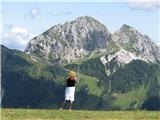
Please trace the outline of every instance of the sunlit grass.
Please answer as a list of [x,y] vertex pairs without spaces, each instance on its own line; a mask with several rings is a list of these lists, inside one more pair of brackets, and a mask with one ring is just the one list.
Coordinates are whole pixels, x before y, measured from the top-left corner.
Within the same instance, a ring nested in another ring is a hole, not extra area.
[[160,118],[160,112],[142,111],[94,111],[78,110],[74,110],[70,111],[66,110],[59,111],[59,110],[44,110],[32,109],[3,109],[2,108],[1,113],[2,120],[159,120]]

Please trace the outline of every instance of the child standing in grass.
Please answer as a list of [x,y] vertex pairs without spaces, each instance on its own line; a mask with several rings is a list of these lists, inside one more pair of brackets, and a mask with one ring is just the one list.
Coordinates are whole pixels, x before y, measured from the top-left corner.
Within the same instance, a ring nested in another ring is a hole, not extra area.
[[68,108],[70,112],[71,111],[73,102],[74,102],[75,87],[76,77],[76,73],[73,71],[69,71],[68,76],[67,80],[66,78],[66,83],[65,96],[65,100],[62,104],[60,110],[63,110],[64,104],[68,104]]

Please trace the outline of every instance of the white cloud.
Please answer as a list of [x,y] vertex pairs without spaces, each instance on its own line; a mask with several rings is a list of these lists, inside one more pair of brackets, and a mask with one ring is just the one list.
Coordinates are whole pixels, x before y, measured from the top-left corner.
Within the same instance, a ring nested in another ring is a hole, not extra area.
[[14,33],[26,33],[26,29],[24,28],[18,27],[14,27],[10,30]]
[[128,4],[130,8],[135,9],[147,10],[151,10],[157,8],[159,8],[160,6],[160,0],[128,0]]
[[[6,31],[1,33],[2,34],[1,37],[2,41],[1,39],[1,44],[2,44],[10,48],[15,49],[24,50],[24,49],[26,45],[29,41],[31,39],[36,35],[34,35],[32,34],[27,31],[26,28],[14,26],[13,27]],[[5,30],[5,25],[4,28]],[[6,29],[8,29],[7,27]]]
[[29,15],[31,18],[34,18],[40,14],[40,10],[36,8],[34,8],[30,10]]

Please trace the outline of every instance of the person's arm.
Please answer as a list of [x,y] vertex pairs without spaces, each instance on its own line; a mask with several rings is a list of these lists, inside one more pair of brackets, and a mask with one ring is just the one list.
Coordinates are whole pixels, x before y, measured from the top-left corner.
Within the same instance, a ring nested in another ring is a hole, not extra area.
[[78,84],[79,83],[79,79],[75,78],[75,80]]

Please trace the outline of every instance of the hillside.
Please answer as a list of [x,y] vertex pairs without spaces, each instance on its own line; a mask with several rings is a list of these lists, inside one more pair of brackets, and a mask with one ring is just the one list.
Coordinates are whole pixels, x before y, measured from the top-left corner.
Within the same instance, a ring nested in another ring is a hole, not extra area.
[[[11,107],[38,108],[58,108],[60,104],[63,100],[63,96],[65,85],[65,78],[67,74],[67,70],[61,66],[59,65],[51,65],[42,61],[35,62],[30,56],[20,51],[15,50],[11,50],[3,46],[1,46],[2,50],[2,56],[3,60],[2,61],[2,107]],[[77,101],[75,107],[78,108],[82,108],[80,107],[91,109],[96,109],[96,105],[94,105],[98,103],[95,103],[85,106],[90,103],[88,103],[90,99],[99,99],[98,97],[102,94],[103,90],[103,88],[102,88],[96,84],[97,80],[95,77],[93,77],[83,74],[79,73],[81,77],[80,81],[77,85]],[[86,97],[86,101],[84,101],[84,106],[79,104],[84,100],[80,97],[82,96]],[[86,90],[86,86],[88,86],[90,90],[86,91]],[[87,91],[89,95],[87,97]]]
[[[111,109],[138,109],[142,107],[146,109],[156,110],[159,109],[159,74],[160,68],[155,64],[148,64],[142,61],[134,61],[122,68],[118,68],[118,70],[111,76],[107,76],[105,73],[104,67],[98,58],[89,59],[81,64],[69,64],[64,67],[57,64],[55,65],[51,65],[48,63],[43,62],[39,60],[38,64],[28,55],[20,51],[15,50],[11,50],[3,46],[2,47],[2,107],[13,107],[17,108],[21,107],[28,108],[58,108],[60,103],[63,101],[64,85],[64,78],[66,75],[67,70],[72,69],[76,71],[79,65],[79,71],[80,81],[77,85],[76,96],[76,101],[73,109]],[[95,102],[89,102],[93,100]],[[111,88],[109,91],[109,86]]]

